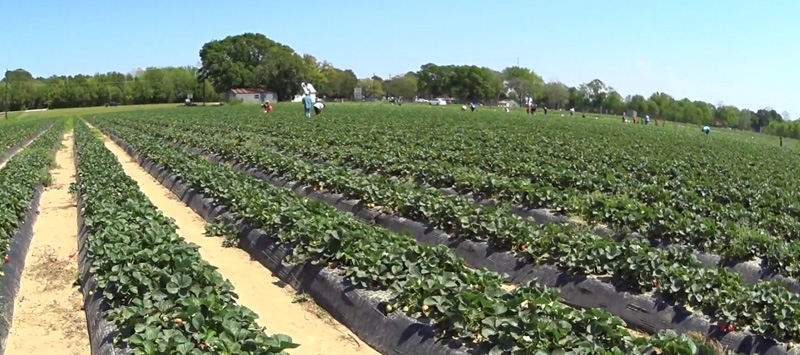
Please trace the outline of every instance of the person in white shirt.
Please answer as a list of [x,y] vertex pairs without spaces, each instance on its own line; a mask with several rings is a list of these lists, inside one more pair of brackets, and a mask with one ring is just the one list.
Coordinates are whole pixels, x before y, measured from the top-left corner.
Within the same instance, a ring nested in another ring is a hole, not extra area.
[[575,111],[574,107],[570,109],[570,115],[571,117],[574,116]]
[[315,113],[317,116],[321,115],[324,108],[324,104],[320,101],[317,101],[313,106]]

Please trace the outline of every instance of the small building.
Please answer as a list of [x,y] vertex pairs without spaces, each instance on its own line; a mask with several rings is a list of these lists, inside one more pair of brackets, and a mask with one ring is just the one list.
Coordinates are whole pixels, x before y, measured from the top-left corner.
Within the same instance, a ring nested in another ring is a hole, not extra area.
[[257,88],[235,88],[228,91],[228,101],[234,101],[239,100],[246,104],[260,104],[266,101],[277,102],[277,95],[273,92],[268,90]]

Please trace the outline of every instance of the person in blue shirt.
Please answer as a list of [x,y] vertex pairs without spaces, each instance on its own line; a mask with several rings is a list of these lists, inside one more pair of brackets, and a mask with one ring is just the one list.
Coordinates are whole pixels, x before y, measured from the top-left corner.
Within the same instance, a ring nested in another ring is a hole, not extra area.
[[706,126],[703,126],[702,131],[707,135],[709,135],[710,131],[710,127],[708,125],[704,125]]
[[309,95],[306,95],[303,99],[303,104],[305,112],[305,114],[307,118],[311,118],[311,110],[313,106],[313,101]]
[[472,110],[473,112],[476,110],[476,106],[475,102],[471,102],[470,105],[471,112]]

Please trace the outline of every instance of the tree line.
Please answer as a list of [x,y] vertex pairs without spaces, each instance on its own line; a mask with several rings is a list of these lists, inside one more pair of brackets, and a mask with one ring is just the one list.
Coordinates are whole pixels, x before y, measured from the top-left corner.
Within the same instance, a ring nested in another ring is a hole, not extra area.
[[800,139],[800,125],[791,121],[788,112],[778,114],[774,109],[765,108],[754,111],[720,103],[716,104],[675,98],[665,93],[657,92],[647,97],[640,95],[622,95],[598,78],[573,87],[557,81],[546,82],[531,69],[515,66],[499,70],[471,65],[440,65],[429,63],[422,65],[419,70],[386,78],[375,76],[358,78],[353,70],[337,68],[330,62],[317,60],[313,55],[296,53],[291,47],[274,41],[261,34],[246,33],[205,43],[200,50],[201,67],[152,67],[126,74],[115,72],[91,75],[35,77],[23,69],[7,71],[0,85],[0,98],[3,102],[3,108],[13,110],[97,106],[112,102],[123,104],[136,104],[181,102],[191,93],[196,100],[202,99],[210,101],[223,99],[228,90],[241,87],[266,89],[275,92],[280,100],[287,100],[300,93],[302,81],[312,83],[317,90],[317,95],[329,99],[352,99],[355,88],[360,87],[364,98],[402,97],[407,99],[445,97],[462,101],[474,101],[491,104],[501,100],[514,100],[521,103],[530,97],[537,105],[558,109],[574,108],[583,112],[620,115],[626,111],[636,111],[639,116],[648,115],[655,119],[695,124],[703,124],[757,131]]
[[149,68],[126,74],[115,72],[91,75],[57,76],[34,78],[28,71],[21,69],[6,72],[2,82],[0,82],[0,99],[4,103],[3,108],[13,111],[30,109],[99,106],[109,103],[136,104],[181,102],[189,92],[199,97],[203,95],[205,86],[205,96],[216,99],[213,87],[208,83],[198,82],[196,75],[197,70],[192,67],[167,67],[165,68]]

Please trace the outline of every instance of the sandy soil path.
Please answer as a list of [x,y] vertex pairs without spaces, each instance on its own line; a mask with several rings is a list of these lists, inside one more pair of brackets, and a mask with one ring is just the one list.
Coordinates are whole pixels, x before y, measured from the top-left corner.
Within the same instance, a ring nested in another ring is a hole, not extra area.
[[73,196],[69,192],[69,186],[75,177],[72,132],[65,134],[62,147],[56,154],[57,167],[51,170],[52,185],[46,188],[41,197],[38,216],[33,231],[33,237],[22,276],[20,290],[15,302],[15,311],[5,353],[33,355],[58,354],[81,355],[90,353],[82,295],[74,284],[77,274],[77,210]]

